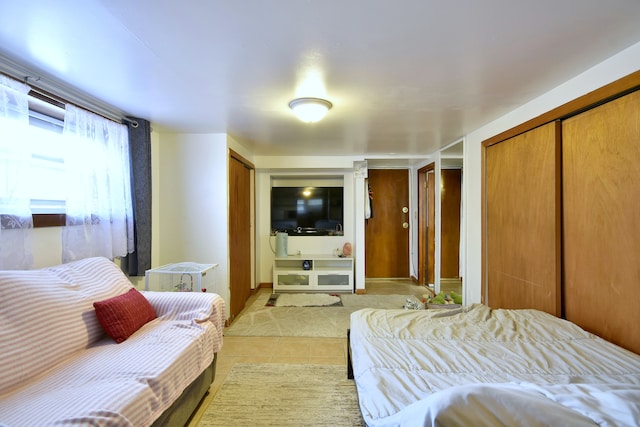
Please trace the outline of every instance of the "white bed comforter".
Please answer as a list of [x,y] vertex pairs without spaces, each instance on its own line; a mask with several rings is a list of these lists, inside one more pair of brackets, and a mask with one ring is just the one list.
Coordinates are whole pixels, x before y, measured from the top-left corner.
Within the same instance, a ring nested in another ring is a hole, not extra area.
[[493,310],[479,304],[455,310],[387,310],[363,309],[351,315],[351,345],[354,373],[363,417],[368,426],[457,425],[491,426],[498,425],[587,425],[636,426],[640,417],[640,356],[609,343],[568,322],[537,310]]

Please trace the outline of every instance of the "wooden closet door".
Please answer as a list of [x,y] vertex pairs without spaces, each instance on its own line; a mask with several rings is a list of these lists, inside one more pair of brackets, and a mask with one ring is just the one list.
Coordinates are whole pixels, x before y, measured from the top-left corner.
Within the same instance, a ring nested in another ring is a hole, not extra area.
[[565,315],[567,319],[608,340],[640,353],[640,311],[638,305],[628,301],[640,302],[640,92],[635,92],[574,117],[563,122],[563,175],[565,299]]
[[559,146],[559,124],[550,123],[486,148],[485,155],[485,280],[483,288],[485,295],[484,302],[492,308],[534,308],[559,316],[561,307],[560,282],[560,243]]
[[252,166],[236,153],[232,151],[229,158],[229,282],[230,297],[229,310],[229,320],[232,321],[242,310],[251,293],[251,272],[252,264],[251,247],[252,233],[253,229],[251,215],[251,170]]

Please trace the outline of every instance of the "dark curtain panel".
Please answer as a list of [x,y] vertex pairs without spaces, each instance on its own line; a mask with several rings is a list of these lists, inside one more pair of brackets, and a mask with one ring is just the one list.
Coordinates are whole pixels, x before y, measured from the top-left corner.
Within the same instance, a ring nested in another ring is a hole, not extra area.
[[122,269],[130,276],[143,276],[146,270],[151,269],[151,134],[150,124],[147,120],[136,118],[129,118],[138,125],[129,123],[129,138],[131,157],[132,192],[134,216],[135,220],[134,227],[135,251],[123,258]]

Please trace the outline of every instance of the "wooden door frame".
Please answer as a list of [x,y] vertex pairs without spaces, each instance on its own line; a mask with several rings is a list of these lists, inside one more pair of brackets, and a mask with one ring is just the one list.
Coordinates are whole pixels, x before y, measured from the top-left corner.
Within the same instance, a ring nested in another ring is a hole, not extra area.
[[[429,171],[435,172],[435,161],[423,167],[418,170],[418,229],[418,284],[423,285],[428,285],[427,280],[429,258],[428,257],[428,219],[429,209],[435,209],[435,198],[429,203],[428,197],[426,176]],[[425,211],[424,206],[428,206]]]
[[[229,149],[228,158],[228,162],[235,160],[244,165],[250,172],[250,201],[251,205],[250,210],[250,220],[253,231],[251,235],[250,250],[251,257],[250,266],[250,293],[255,293],[256,289],[255,282],[256,284],[256,217],[255,213],[256,205],[256,186],[255,182],[256,178],[255,169],[255,165],[250,161],[232,149]],[[231,283],[229,283],[229,305],[231,302],[232,297],[231,292]],[[228,235],[229,246],[232,238]],[[229,258],[231,258],[230,247],[229,248]],[[230,217],[228,221],[230,227]],[[228,228],[228,232],[231,232],[230,228]],[[230,316],[229,321],[233,320]]]

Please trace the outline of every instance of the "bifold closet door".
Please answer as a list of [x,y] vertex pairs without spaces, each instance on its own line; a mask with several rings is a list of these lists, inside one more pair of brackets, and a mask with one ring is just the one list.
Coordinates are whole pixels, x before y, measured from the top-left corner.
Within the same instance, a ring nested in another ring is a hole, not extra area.
[[253,229],[251,211],[251,170],[253,166],[246,163],[244,159],[236,153],[231,152],[229,158],[229,282],[230,299],[228,308],[229,312],[229,319],[233,320],[242,310],[251,294],[252,244],[253,237],[252,233]]
[[534,308],[556,315],[560,315],[560,202],[559,173],[560,138],[559,124],[554,122],[485,148],[485,267],[484,302],[492,308]]
[[600,336],[615,343],[631,343],[627,348],[640,354],[640,306],[630,301],[640,302],[640,92],[637,91],[569,119],[563,122],[563,210],[564,224],[565,314],[567,319]]

